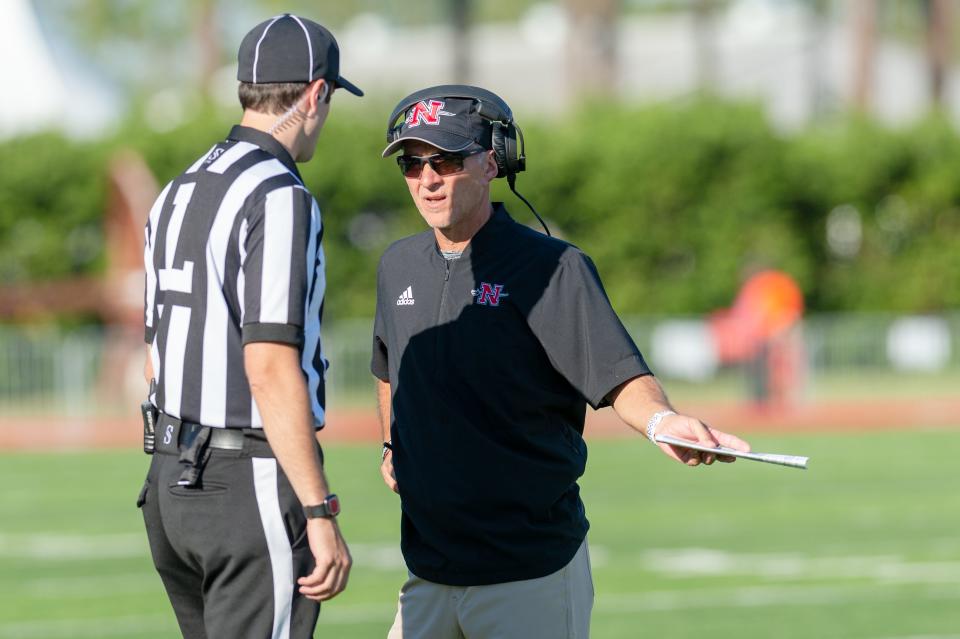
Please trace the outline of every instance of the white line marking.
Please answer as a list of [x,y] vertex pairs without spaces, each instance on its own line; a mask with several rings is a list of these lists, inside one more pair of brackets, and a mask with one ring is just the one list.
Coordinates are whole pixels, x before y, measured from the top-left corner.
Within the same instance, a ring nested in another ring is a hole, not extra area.
[[163,593],[163,586],[156,572],[142,572],[110,575],[92,575],[29,579],[20,584],[21,592],[33,598],[44,599],[50,598],[61,599],[86,599],[111,598],[120,593]]
[[281,14],[273,18],[273,19],[265,28],[257,42],[255,49],[255,53],[253,65],[252,81],[255,85],[257,82],[257,69],[259,58],[260,47],[262,42],[266,36],[268,31],[273,24],[285,15]]
[[[960,596],[960,589],[939,587],[925,589],[866,586],[851,587],[813,586],[718,588],[609,594],[597,596],[594,610],[605,615],[626,615],[648,612],[683,610],[777,606],[827,606],[844,605],[855,602],[898,601],[905,597],[944,600],[952,600]],[[130,637],[167,629],[175,631],[176,626],[172,613],[168,615],[127,616],[108,618],[19,621],[0,624],[0,639],[28,639],[60,637],[87,638],[119,636]],[[321,614],[322,625],[349,625],[391,621],[395,614],[395,602],[379,604],[339,604],[326,608]],[[915,635],[907,637],[889,637],[885,639],[960,639],[960,635]]]
[[875,585],[845,586],[764,586],[644,592],[630,594],[622,593],[597,596],[594,610],[606,614],[628,614],[637,612],[725,608],[735,607],[740,608],[794,605],[812,606],[843,605],[855,602],[886,601],[901,601],[905,599],[953,599],[960,596],[960,589],[943,587],[922,589],[913,588],[881,587]]
[[155,634],[159,631],[169,630],[172,636],[178,627],[172,613],[168,615],[133,616],[33,621],[26,621],[0,624],[0,639],[52,639],[58,637],[68,637],[72,639],[113,637],[132,637],[145,634]]
[[898,555],[811,557],[798,553],[774,554],[733,553],[721,550],[698,548],[648,550],[643,554],[641,560],[643,567],[654,572],[682,577],[725,575],[752,576],[773,579],[872,579],[882,583],[960,583],[960,561],[908,561]]
[[0,558],[25,558],[43,560],[59,560],[142,557],[150,555],[146,533],[138,534],[68,535],[52,533],[31,533],[14,535],[0,534]]
[[309,65],[308,72],[309,82],[313,82],[313,59],[312,42],[305,26],[297,16],[291,14],[290,17],[294,19],[300,26],[304,33],[308,48]]
[[405,563],[398,544],[350,543],[350,550],[355,566],[384,571],[405,570]]
[[[14,535],[0,533],[0,559],[12,558],[17,559],[26,558],[40,560],[72,560],[149,557],[149,549],[146,534],[114,534],[72,535],[38,532]],[[349,545],[355,566],[371,569],[387,571],[405,571],[405,565],[398,543],[357,543]],[[86,579],[101,578],[97,576]]]

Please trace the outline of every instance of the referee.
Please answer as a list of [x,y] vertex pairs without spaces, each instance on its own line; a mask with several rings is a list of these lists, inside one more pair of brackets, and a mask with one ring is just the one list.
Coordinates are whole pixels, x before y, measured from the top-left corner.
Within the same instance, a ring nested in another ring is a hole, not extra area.
[[[340,502],[329,490],[315,433],[324,423],[324,357],[319,335],[325,287],[321,215],[295,164],[311,160],[335,90],[341,88],[361,97],[362,91],[339,75],[339,49],[333,36],[320,24],[285,13],[257,25],[243,38],[238,55],[239,99],[244,110],[241,123],[165,187],[152,208],[145,231],[145,340],[148,345],[144,376],[151,382],[150,404],[145,404],[145,435],[150,416],[155,418],[155,452],[138,503],[142,509],[153,558],[185,638],[252,637],[312,637],[321,602],[344,590],[352,562],[336,521]],[[152,438],[145,436],[148,453]]]

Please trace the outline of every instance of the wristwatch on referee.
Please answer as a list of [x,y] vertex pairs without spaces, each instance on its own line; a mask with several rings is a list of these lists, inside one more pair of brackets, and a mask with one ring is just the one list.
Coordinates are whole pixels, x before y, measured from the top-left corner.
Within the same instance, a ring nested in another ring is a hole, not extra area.
[[333,518],[340,514],[340,501],[336,494],[331,494],[324,498],[322,503],[318,505],[305,506],[302,508],[307,519],[320,518]]

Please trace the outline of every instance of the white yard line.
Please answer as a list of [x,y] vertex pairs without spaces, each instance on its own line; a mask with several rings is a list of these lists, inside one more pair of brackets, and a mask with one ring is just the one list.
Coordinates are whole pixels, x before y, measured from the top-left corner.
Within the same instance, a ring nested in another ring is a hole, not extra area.
[[[909,561],[896,554],[815,556],[803,553],[741,553],[705,548],[671,548],[667,549],[649,549],[634,556],[632,562],[641,569],[674,577],[745,576],[774,580],[823,579],[869,579],[877,583],[960,584],[960,560],[930,561]],[[96,534],[90,535],[37,532],[30,534],[0,534],[0,559],[26,559],[55,561],[149,557],[149,549],[145,533]],[[356,566],[381,571],[402,571],[405,566],[397,543],[355,543],[350,546]],[[615,561],[620,565],[631,562],[630,558],[618,557],[604,546],[593,544],[590,548],[592,564],[600,570]],[[60,591],[55,585],[36,585],[38,594]],[[109,577],[97,575],[86,579],[104,580],[109,586]]]
[[[861,602],[895,601],[905,596],[903,588],[860,585],[847,587],[829,586],[806,586],[719,588],[608,594],[598,594],[594,609],[597,613],[615,615],[684,610],[707,610],[717,608],[753,608],[771,606],[841,606]],[[67,638],[82,639],[104,637],[132,637],[167,629],[175,633],[176,624],[172,614],[166,615],[124,616],[87,619],[39,620],[0,623],[0,639],[48,639]],[[375,623],[386,625],[395,617],[395,602],[386,601],[382,604],[351,604],[333,603],[323,608],[318,627]],[[915,598],[953,600],[960,596],[960,588],[938,586],[922,590],[910,589],[909,596]],[[889,637],[885,639],[960,639],[960,635],[918,635],[907,637]]]
[[35,578],[25,580],[18,585],[21,592],[38,599],[72,599],[109,598],[118,593],[141,593],[150,592],[163,593],[163,588],[159,576],[154,572],[141,572],[109,575],[83,576],[68,576],[53,578]]
[[[94,639],[104,637],[133,637],[169,630],[171,636],[175,635],[177,627],[173,612],[167,615],[122,616],[79,619],[35,620],[0,623],[0,639]],[[382,624],[385,631],[395,614],[395,602],[384,602],[384,605],[364,604],[328,604],[322,608],[318,628],[322,630],[323,626],[377,623]]]
[[156,634],[158,630],[168,630],[174,635],[178,627],[172,613],[168,615],[126,616],[80,619],[46,620],[35,620],[0,624],[0,639],[57,639],[61,638],[80,639],[110,637],[134,637],[145,634]]
[[0,534],[0,559],[14,558],[18,559],[57,560],[128,558],[150,555],[145,531],[141,534],[130,533],[116,534],[66,534],[37,532],[25,534]]
[[[149,557],[149,548],[146,533],[102,534],[66,534],[38,532],[23,534],[0,534],[0,559],[70,560],[130,558],[135,557]],[[405,568],[398,541],[394,543],[360,543],[350,544],[350,550],[356,565],[379,570],[396,570]]]
[[338,604],[334,601],[321,607],[321,611],[316,634],[321,637],[331,635],[323,632],[323,627],[331,625],[349,625],[370,623],[374,622],[384,624],[383,634],[386,634],[389,624],[395,619],[397,601],[386,601],[382,604]]
[[355,566],[386,571],[405,570],[406,566],[399,545],[399,540],[395,543],[352,543],[348,541],[350,552]]
[[[866,585],[853,586],[763,586],[644,592],[633,593],[601,594],[596,597],[595,611],[610,614],[629,614],[639,612],[723,608],[743,608],[790,605],[812,605],[821,606],[844,605],[857,602],[894,601],[904,599],[905,591],[895,588]],[[922,590],[910,589],[908,596],[913,599],[954,599],[960,596],[960,588],[938,587]]]
[[929,583],[960,584],[960,561],[908,561],[897,555],[855,556],[811,556],[799,553],[774,554],[770,553],[735,553],[721,550],[701,548],[650,549],[641,554],[640,564],[643,568],[658,573],[680,577],[727,576],[750,576],[771,579],[869,579],[882,583]]

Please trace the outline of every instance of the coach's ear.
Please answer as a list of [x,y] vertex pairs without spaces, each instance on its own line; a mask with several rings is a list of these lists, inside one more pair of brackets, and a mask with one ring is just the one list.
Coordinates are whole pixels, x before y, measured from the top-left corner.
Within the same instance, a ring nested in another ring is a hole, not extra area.
[[499,172],[494,151],[489,150],[482,153],[485,157],[484,176],[487,182],[492,182],[497,176]]

